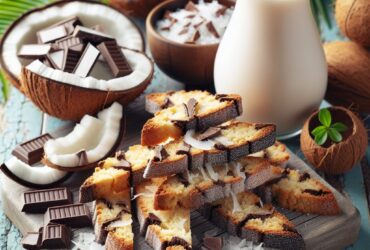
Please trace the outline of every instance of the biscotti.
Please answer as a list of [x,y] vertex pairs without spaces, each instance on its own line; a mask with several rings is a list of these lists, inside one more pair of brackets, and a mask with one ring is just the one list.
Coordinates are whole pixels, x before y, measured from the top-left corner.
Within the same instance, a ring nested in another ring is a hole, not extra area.
[[170,138],[178,138],[182,136],[186,130],[194,129],[195,130],[204,130],[210,127],[215,126],[235,118],[242,114],[242,104],[240,95],[213,95],[208,92],[196,90],[187,92],[182,90],[182,91],[162,93],[153,93],[146,96],[146,111],[156,114],[153,118],[148,120],[144,125],[141,136],[141,144],[149,146],[156,145],[164,142]]
[[158,187],[165,179],[154,179],[142,183],[135,188],[136,197],[135,195],[137,215],[139,221],[141,234],[145,236],[147,243],[156,250],[161,250],[173,246],[183,246],[184,249],[191,249],[192,243],[190,225],[190,210],[181,208],[168,211],[159,211],[154,209],[153,205],[154,203],[153,196]]
[[234,194],[230,197],[213,203],[210,209],[207,210],[208,214],[204,214],[215,224],[222,229],[227,230],[230,234],[244,238],[247,240],[258,243],[263,242],[265,247],[269,247],[283,249],[304,249],[304,242],[300,234],[294,229],[294,225],[283,215],[275,210],[271,204],[262,204],[260,198],[251,192],[246,191],[238,194]]
[[232,121],[214,128],[217,134],[211,134],[212,138],[207,137],[202,141],[196,138],[200,137],[204,138],[204,133],[197,133],[189,130],[185,136],[164,145],[161,145],[154,148],[140,145],[131,146],[125,154],[125,158],[131,165],[134,185],[142,181],[142,177],[147,178],[152,178],[166,176],[183,172],[189,169],[199,168],[204,167],[206,163],[213,164],[220,164],[237,160],[249,154],[258,152],[274,144],[276,135],[275,126],[268,124],[257,124]]
[[307,173],[301,173],[297,170],[286,168],[284,176],[278,183],[273,184],[271,190],[273,198],[279,206],[292,210],[307,213],[325,215],[336,215],[340,213],[340,209],[334,195],[330,189],[325,186],[318,180],[313,178]]
[[273,165],[283,166],[287,163],[290,158],[289,152],[287,152],[286,145],[278,141],[276,141],[273,145],[265,149],[253,154],[248,156],[248,157],[253,158],[262,158],[266,159]]

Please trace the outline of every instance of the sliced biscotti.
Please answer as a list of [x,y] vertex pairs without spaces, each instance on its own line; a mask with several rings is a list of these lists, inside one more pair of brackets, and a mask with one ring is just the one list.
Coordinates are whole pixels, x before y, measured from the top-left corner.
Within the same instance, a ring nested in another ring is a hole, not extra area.
[[130,169],[128,163],[116,156],[116,157],[107,158],[103,161],[99,162],[98,166],[95,169],[94,173],[84,181],[80,188],[79,197],[79,201],[83,203],[92,201],[98,199],[103,199],[112,194],[113,193],[120,193],[125,190],[130,189]]
[[164,142],[170,138],[178,138],[183,135],[185,131],[190,129],[199,130],[204,130],[210,127],[215,126],[235,118],[242,113],[242,104],[240,95],[213,95],[208,92],[198,90],[186,92],[182,91],[162,93],[157,93],[149,94],[146,98],[146,110],[156,115],[145,123],[142,131],[141,140],[141,145],[156,145]]
[[135,195],[137,215],[139,221],[141,234],[144,235],[147,242],[150,246],[157,250],[165,249],[171,246],[182,246],[186,249],[191,249],[192,242],[191,238],[190,221],[190,210],[181,208],[167,211],[159,211],[154,209],[154,200],[153,196],[158,187],[165,179],[153,179],[142,183],[135,188],[136,196]]
[[340,209],[334,195],[331,190],[324,185],[318,180],[313,178],[307,173],[301,173],[297,170],[286,168],[284,177],[278,182],[272,185],[271,192],[272,192],[272,196],[279,206],[304,213],[308,213],[324,215],[336,215],[340,213]]
[[286,249],[304,249],[304,242],[301,236],[294,228],[294,226],[286,217],[275,210],[272,205],[268,204],[263,205],[259,197],[252,193],[247,191],[235,195],[234,193],[231,197],[213,203],[208,215],[213,223],[229,232],[230,234],[238,236],[257,243],[262,241],[266,247]]
[[[133,171],[139,171],[145,169],[143,176],[145,178],[152,178],[166,176],[183,172],[188,169],[201,168],[208,164],[220,164],[237,160],[248,155],[262,150],[274,144],[276,135],[274,125],[266,124],[257,124],[233,121],[234,122],[228,122],[217,127],[213,127],[203,132],[188,131],[185,136],[163,145],[152,148],[144,146],[137,146],[131,147],[126,153],[126,160],[132,163]],[[138,155],[143,156],[140,160],[136,159]]]

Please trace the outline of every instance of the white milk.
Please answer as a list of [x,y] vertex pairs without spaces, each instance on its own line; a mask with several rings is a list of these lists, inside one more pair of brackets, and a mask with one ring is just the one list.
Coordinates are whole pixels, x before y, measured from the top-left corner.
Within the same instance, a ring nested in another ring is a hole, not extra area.
[[320,105],[325,93],[327,84],[327,66],[318,31],[311,12],[309,0],[238,0],[231,20],[220,45],[216,58],[214,74],[216,91],[220,93],[236,93],[242,95],[244,112],[241,119],[256,122],[271,122],[276,124],[280,135],[290,133],[300,129],[309,113]]

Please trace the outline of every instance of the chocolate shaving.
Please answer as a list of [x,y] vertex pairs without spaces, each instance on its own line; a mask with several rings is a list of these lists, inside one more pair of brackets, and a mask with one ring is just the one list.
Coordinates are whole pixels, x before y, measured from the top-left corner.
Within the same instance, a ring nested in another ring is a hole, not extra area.
[[187,116],[190,118],[188,119],[193,119],[195,115],[195,110],[197,103],[198,103],[196,99],[192,98],[191,99],[190,98],[186,104],[185,103],[185,107],[187,114]]
[[183,35],[187,33],[188,33],[189,29],[185,27],[185,28],[181,30],[178,34],[179,35]]
[[174,104],[169,97],[166,97],[162,105],[161,104],[161,109],[166,109],[166,108],[174,106]]
[[193,25],[194,28],[197,29],[204,23],[204,21],[200,21],[199,23]]
[[200,134],[196,135],[195,138],[196,139],[201,141],[209,139],[217,136],[221,134],[221,128],[215,127],[211,127],[209,128]]
[[206,26],[209,32],[215,36],[216,38],[220,38],[220,36],[217,31],[212,22],[213,21],[210,21],[206,23]]
[[167,151],[163,146],[164,145],[158,145],[160,146],[156,146],[154,150],[155,150],[155,154],[153,158],[153,161],[161,161],[167,158],[168,156],[169,158],[169,155]]
[[151,225],[160,225],[161,223],[161,219],[154,214],[153,213],[149,213],[148,216],[148,224]]
[[199,30],[196,30],[195,32],[190,39],[185,42],[185,43],[190,44],[195,44],[196,41],[200,38],[200,34]]
[[225,6],[223,6],[217,10],[215,14],[216,14],[216,17],[219,17],[224,15],[228,8]]
[[80,151],[76,154],[79,159],[78,166],[83,166],[87,164],[88,162],[87,155],[85,150],[82,150]]
[[195,15],[193,14],[191,14],[187,16],[184,18],[191,19],[195,17]]
[[191,11],[197,12],[199,11],[195,4],[191,1],[190,1],[186,4],[185,9],[185,10],[189,11],[193,12]]
[[319,196],[324,195],[329,193],[327,192],[322,190],[306,189],[302,192],[307,193],[308,193],[315,196]]
[[208,250],[222,250],[223,246],[223,238],[221,237],[204,237],[202,247],[203,247]]
[[300,175],[299,180],[299,182],[302,182],[310,178],[310,175],[307,173],[303,173],[305,174]]

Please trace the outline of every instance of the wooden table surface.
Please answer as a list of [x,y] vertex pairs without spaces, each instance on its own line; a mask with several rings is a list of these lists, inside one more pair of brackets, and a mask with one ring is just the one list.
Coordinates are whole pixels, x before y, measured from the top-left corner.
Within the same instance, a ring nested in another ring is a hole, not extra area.
[[[45,115],[40,111],[26,98],[18,91],[13,88],[8,102],[4,105],[0,105],[0,163],[9,158],[12,149],[19,143],[25,140],[39,135],[40,133],[53,131],[67,122]],[[370,237],[370,222],[369,211],[370,207],[369,203],[370,197],[370,169],[369,165],[370,159],[370,146],[366,156],[359,165],[348,173],[342,176],[336,177],[325,176],[326,179],[342,193],[351,199],[360,212],[361,216],[361,227],[358,242],[348,249],[369,249]],[[20,243],[21,235],[17,228],[9,221],[2,210],[0,200],[0,249],[22,249]],[[155,77],[146,92],[157,91],[165,91],[171,89],[180,89],[185,86],[169,79],[156,69]],[[285,142],[291,150],[301,156],[303,156],[299,149],[299,138],[296,137]],[[325,38],[331,40],[337,37],[337,28],[330,31],[324,30]],[[364,117],[368,129],[370,124],[370,118]],[[142,101],[142,97],[131,106],[137,105],[141,105]],[[6,186],[1,186],[0,188],[6,189]]]

